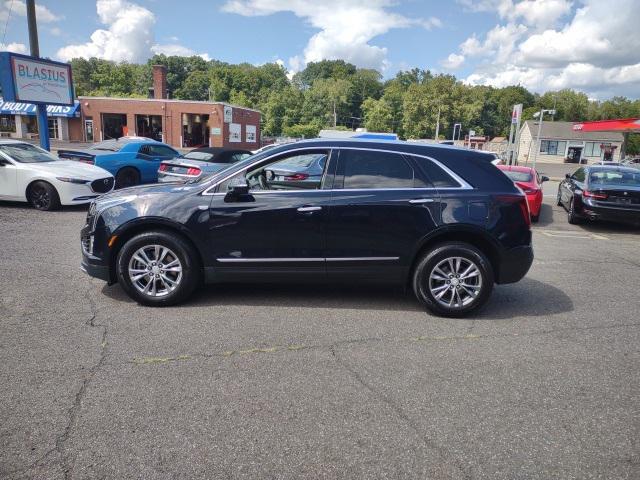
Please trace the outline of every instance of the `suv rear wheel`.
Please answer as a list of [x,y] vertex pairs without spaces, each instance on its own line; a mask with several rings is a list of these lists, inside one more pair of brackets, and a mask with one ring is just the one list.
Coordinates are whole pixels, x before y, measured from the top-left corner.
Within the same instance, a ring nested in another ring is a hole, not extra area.
[[197,254],[191,245],[179,237],[160,231],[154,231],[140,234],[127,241],[120,251],[117,258],[117,273],[118,281],[127,294],[139,303],[148,306],[165,306],[177,304],[190,296],[200,282],[200,268]]
[[413,289],[416,296],[432,313],[448,317],[462,317],[476,310],[485,304],[492,292],[494,281],[493,269],[487,257],[478,249],[468,244],[459,242],[448,242],[436,246],[433,250],[426,253],[418,262],[413,275]]

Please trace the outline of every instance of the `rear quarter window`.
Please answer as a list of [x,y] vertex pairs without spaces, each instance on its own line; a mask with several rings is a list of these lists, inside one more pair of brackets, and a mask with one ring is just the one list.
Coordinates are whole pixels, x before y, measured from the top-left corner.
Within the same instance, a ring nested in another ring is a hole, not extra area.
[[433,161],[423,158],[413,157],[432,185],[436,188],[460,188],[461,186],[459,182],[454,179],[451,175]]

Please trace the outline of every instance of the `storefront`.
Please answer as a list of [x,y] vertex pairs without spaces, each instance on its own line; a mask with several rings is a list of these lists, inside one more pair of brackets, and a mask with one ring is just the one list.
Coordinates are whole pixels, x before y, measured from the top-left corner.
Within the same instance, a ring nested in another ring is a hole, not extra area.
[[[0,138],[11,138],[34,139],[38,137],[38,131],[36,115],[36,106],[30,103],[6,102],[0,97]],[[80,103],[76,101],[74,106],[47,106],[49,135],[51,139],[79,141],[82,137],[80,122]]]

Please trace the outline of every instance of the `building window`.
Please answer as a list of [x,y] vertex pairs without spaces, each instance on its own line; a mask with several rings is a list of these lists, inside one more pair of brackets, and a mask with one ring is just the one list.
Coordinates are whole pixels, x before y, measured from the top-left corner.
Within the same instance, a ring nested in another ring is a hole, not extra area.
[[48,124],[49,138],[54,139],[58,139],[58,125],[59,119],[57,118],[49,118],[48,120]]
[[246,125],[246,142],[249,143],[255,143],[256,141],[256,130],[257,130],[255,125]]
[[16,132],[16,128],[15,119],[14,115],[0,115],[0,131],[5,132]]
[[540,146],[540,153],[551,155],[564,155],[566,148],[566,141],[558,141],[542,140]]
[[584,153],[584,157],[601,157],[602,153],[601,145],[605,147],[612,145],[609,143],[590,142],[586,142]]

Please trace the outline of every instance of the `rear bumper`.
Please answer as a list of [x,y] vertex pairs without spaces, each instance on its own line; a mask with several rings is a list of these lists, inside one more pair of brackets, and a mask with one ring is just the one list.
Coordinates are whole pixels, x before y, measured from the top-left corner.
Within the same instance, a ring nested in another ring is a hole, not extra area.
[[586,202],[584,202],[580,214],[584,217],[593,220],[599,220],[616,222],[634,224],[640,224],[640,209],[634,208],[626,208],[606,207],[596,206]]
[[513,248],[505,251],[501,256],[496,275],[496,283],[500,284],[515,283],[522,279],[528,272],[532,264],[534,256],[532,245],[527,245]]

